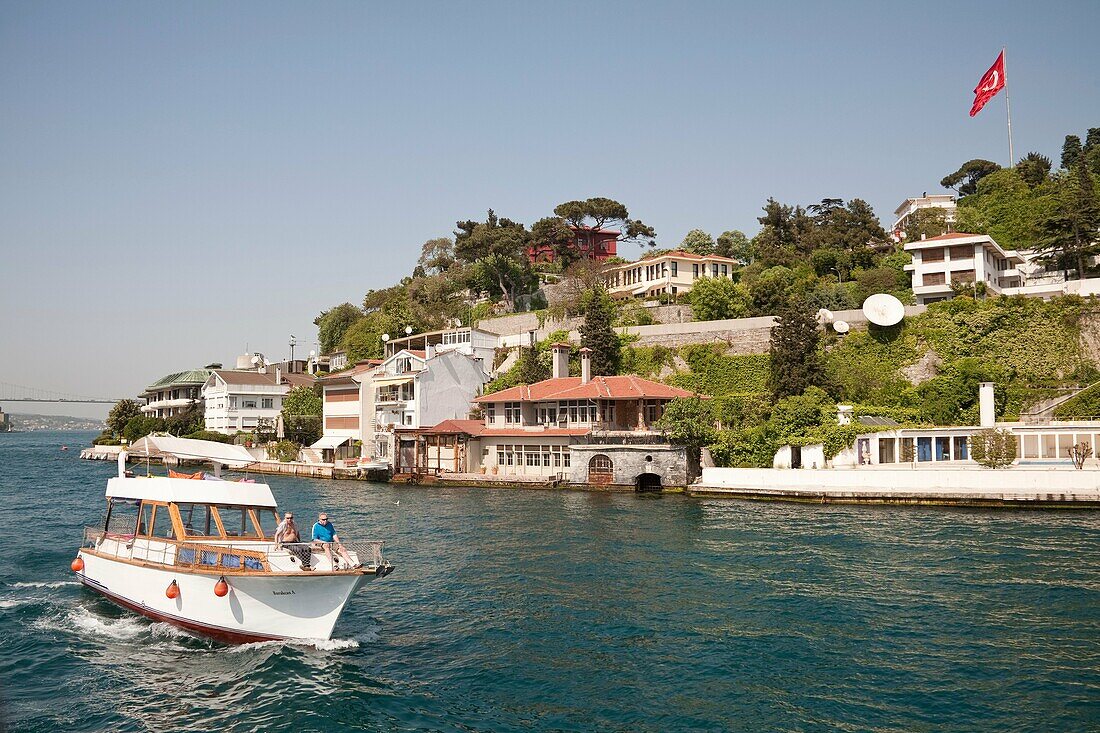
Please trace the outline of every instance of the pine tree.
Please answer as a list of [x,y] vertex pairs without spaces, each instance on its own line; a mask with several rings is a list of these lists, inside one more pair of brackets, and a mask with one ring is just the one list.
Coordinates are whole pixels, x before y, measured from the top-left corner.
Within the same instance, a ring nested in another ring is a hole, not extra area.
[[605,290],[594,286],[586,295],[583,303],[584,317],[580,332],[582,346],[592,349],[592,375],[608,376],[617,374],[620,361],[620,352],[621,344],[618,336],[612,328],[614,305]]
[[1076,269],[1078,278],[1085,278],[1087,261],[1100,251],[1100,243],[1097,239],[1097,230],[1100,225],[1100,204],[1097,200],[1094,183],[1084,156],[1078,156],[1069,176],[1061,182],[1055,210],[1040,223],[1041,238],[1038,248],[1043,261],[1066,271]]
[[777,322],[772,331],[769,353],[770,359],[769,387],[775,400],[794,395],[800,395],[810,386],[826,387],[827,379],[823,358],[819,350],[820,340],[819,326],[809,308],[803,303],[795,302],[783,308],[777,317]]
[[1063,146],[1061,158],[1061,167],[1066,170],[1072,170],[1076,165],[1078,160],[1082,154],[1082,146],[1080,138],[1076,135],[1066,135]]

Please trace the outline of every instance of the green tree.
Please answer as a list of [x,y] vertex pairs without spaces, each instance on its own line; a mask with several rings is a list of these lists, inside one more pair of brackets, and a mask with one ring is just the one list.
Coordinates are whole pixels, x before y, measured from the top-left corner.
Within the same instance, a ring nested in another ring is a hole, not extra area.
[[713,405],[711,401],[697,397],[677,398],[665,405],[663,412],[655,427],[664,432],[671,443],[686,446],[695,450],[715,442],[717,438]]
[[1093,175],[1100,176],[1100,127],[1093,127],[1088,130],[1086,140],[1082,151],[1085,158],[1087,167]]
[[715,254],[735,259],[744,264],[750,264],[755,258],[755,252],[751,242],[744,233],[738,230],[729,230],[718,236],[715,246]]
[[786,306],[780,311],[772,331],[769,352],[769,389],[775,399],[801,394],[808,388],[814,386],[822,387],[828,384],[824,361],[819,348],[821,336],[818,325],[813,313],[801,303],[795,302]]
[[612,327],[616,308],[605,290],[598,287],[594,287],[586,293],[582,304],[584,319],[580,327],[581,345],[592,350],[592,375],[608,376],[617,374],[620,358],[621,341]]
[[438,275],[447,271],[455,264],[456,260],[454,241],[446,236],[428,240],[422,245],[421,254],[418,260],[418,265],[424,268],[425,273]]
[[318,331],[320,346],[322,353],[330,353],[336,350],[348,329],[363,316],[363,312],[350,303],[345,303],[323,312],[314,320],[314,324],[318,326]]
[[607,226],[615,225],[620,227],[622,241],[636,242],[650,247],[655,246],[655,233],[653,228],[635,219],[631,219],[626,206],[619,202],[605,197],[594,197],[582,201],[578,200],[566,202],[556,206],[553,213],[577,229],[597,231]]
[[689,296],[695,320],[704,321],[728,319],[746,317],[749,309],[749,298],[745,288],[726,278],[705,277],[695,280]]
[[785,308],[793,296],[797,285],[797,277],[792,269],[782,266],[776,266],[762,270],[752,278],[745,278],[752,304],[753,314],[758,315],[772,315],[776,314]]
[[1010,465],[1015,460],[1017,451],[1017,439],[1010,431],[991,428],[976,432],[968,438],[970,457],[981,465],[989,468],[996,469]]
[[106,424],[112,434],[116,436],[121,435],[126,425],[131,419],[142,415],[140,407],[135,400],[124,399],[119,401],[112,407],[106,420]]
[[580,253],[574,245],[575,234],[563,217],[544,217],[531,226],[531,235],[532,243],[537,250],[546,249],[553,253],[554,259],[563,269],[578,259]]
[[1078,278],[1084,278],[1089,259],[1100,252],[1100,240],[1096,234],[1100,224],[1100,206],[1097,199],[1096,184],[1088,170],[1085,158],[1079,155],[1070,176],[1060,180],[1055,209],[1040,223],[1041,238],[1038,249],[1041,259],[1066,271],[1067,278],[1071,269],[1076,271]]
[[918,241],[924,237],[932,237],[942,235],[948,231],[946,211],[939,207],[929,207],[923,209],[919,209],[911,213],[907,220],[904,239],[910,242]]
[[323,431],[321,426],[323,406],[320,386],[303,385],[290,390],[283,399],[282,413],[285,437],[301,445],[311,445],[319,439]]
[[130,444],[151,433],[163,431],[165,426],[163,420],[155,417],[143,415],[139,415],[130,418],[122,430],[122,435]]
[[1047,181],[1052,167],[1051,159],[1037,152],[1030,152],[1016,164],[1016,171],[1028,186],[1028,187],[1034,189]]
[[716,248],[715,241],[711,235],[700,229],[691,229],[685,236],[680,246],[682,250],[696,254],[703,255],[713,254]]
[[192,405],[185,410],[164,420],[164,430],[174,436],[184,436],[205,429],[204,410],[196,405]]
[[973,159],[965,163],[956,171],[944,177],[940,183],[942,187],[955,189],[960,196],[966,196],[976,193],[978,182],[986,176],[1001,169],[1001,166],[994,162],[982,159]]
[[1078,161],[1081,157],[1083,152],[1081,140],[1077,135],[1066,135],[1062,149],[1061,160],[1061,167],[1067,171],[1072,170],[1076,167]]

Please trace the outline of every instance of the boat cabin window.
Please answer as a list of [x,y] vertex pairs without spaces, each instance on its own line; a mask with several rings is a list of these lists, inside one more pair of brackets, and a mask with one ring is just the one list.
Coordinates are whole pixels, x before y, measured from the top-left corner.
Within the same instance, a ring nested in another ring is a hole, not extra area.
[[140,510],[137,530],[137,534],[141,536],[148,536],[152,523],[153,505],[146,503],[142,503]]
[[104,530],[107,534],[115,535],[134,536],[138,522],[139,500],[131,499],[111,498],[108,507],[107,517]]
[[278,516],[275,511],[269,508],[256,508],[254,511],[260,525],[260,528],[264,537],[273,538],[279,521]]
[[171,539],[175,538],[172,522],[168,506],[164,504],[158,504],[153,507],[154,511],[152,521],[149,530],[149,536],[154,538]]
[[203,504],[186,503],[176,505],[184,531],[187,537],[207,537],[220,535],[217,525],[213,518],[213,514],[209,505]]
[[227,537],[260,537],[259,532],[252,522],[247,508],[239,506],[218,506],[216,510]]

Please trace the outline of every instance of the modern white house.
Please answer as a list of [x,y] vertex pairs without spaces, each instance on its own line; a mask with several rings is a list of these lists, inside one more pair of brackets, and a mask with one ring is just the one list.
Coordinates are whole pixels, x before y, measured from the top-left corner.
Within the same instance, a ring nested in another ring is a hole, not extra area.
[[946,224],[950,227],[956,222],[956,198],[952,195],[929,195],[925,193],[919,198],[908,198],[900,204],[894,212],[896,219],[891,229],[894,240],[899,241],[904,238],[910,217],[917,211],[932,208],[938,208],[944,211]]
[[141,395],[147,403],[140,408],[145,415],[158,418],[168,418],[182,413],[194,406],[202,406],[202,388],[213,371],[208,368],[204,368],[169,374],[149,385]]
[[629,263],[607,265],[602,271],[604,282],[612,298],[673,296],[690,292],[695,282],[701,278],[710,277],[732,278],[742,264],[735,259],[714,255],[700,255],[678,250]]
[[257,429],[261,420],[267,420],[274,428],[281,413],[283,397],[294,387],[312,385],[316,380],[310,375],[284,373],[278,368],[261,367],[255,370],[212,370],[201,390],[202,397],[205,402],[205,426],[207,430],[229,434]]
[[968,284],[983,283],[990,295],[1020,295],[1031,297],[1049,298],[1062,295],[1100,295],[1100,278],[1066,280],[1064,273],[1048,270],[1041,266],[1030,251],[1005,250],[991,236],[956,232],[904,243],[904,249],[912,255],[912,263],[904,267],[912,273],[912,289],[918,304],[925,305],[954,297],[953,284]]
[[463,419],[469,416],[471,404],[490,377],[487,364],[480,358],[458,349],[446,350],[439,354],[430,342],[425,350],[402,349],[385,359],[371,375],[371,387],[373,391],[373,419],[368,432],[374,436],[370,457],[376,461],[391,461],[393,456],[395,432],[432,426],[449,419]]

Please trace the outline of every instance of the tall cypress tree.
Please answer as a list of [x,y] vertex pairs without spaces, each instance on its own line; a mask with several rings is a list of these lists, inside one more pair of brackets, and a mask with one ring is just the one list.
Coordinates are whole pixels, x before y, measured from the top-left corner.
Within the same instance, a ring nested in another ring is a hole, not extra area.
[[1038,249],[1043,261],[1066,271],[1067,278],[1069,269],[1076,269],[1078,278],[1085,278],[1088,260],[1100,251],[1100,244],[1095,233],[1100,225],[1100,204],[1097,200],[1095,186],[1083,156],[1078,156],[1069,176],[1061,181],[1055,210],[1040,223],[1041,238]]
[[819,326],[813,314],[807,305],[801,302],[792,302],[779,312],[776,325],[772,329],[769,353],[770,359],[769,387],[775,400],[790,396],[802,394],[808,386],[826,387],[828,383],[823,357],[819,350],[820,342]]
[[617,374],[620,361],[620,341],[612,326],[614,306],[610,298],[602,288],[594,287],[586,294],[583,305],[584,311],[584,320],[580,328],[581,345],[592,349],[592,376],[608,376]]

